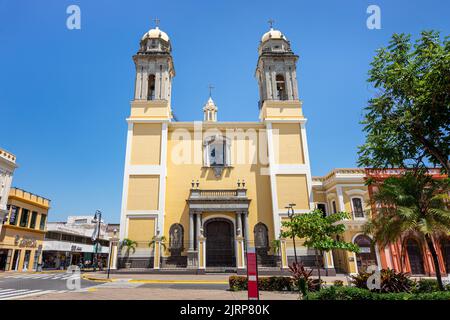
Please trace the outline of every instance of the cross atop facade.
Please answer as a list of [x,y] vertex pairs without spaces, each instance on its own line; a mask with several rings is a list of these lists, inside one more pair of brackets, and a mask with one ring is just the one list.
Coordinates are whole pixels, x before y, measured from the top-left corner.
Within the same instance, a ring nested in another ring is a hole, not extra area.
[[160,20],[157,18],[153,19],[153,20],[155,23],[156,27],[159,27]]
[[273,25],[275,21],[276,20],[270,19],[269,18],[268,22],[271,29],[273,29]]
[[210,84],[208,85],[209,91],[209,97],[213,96],[212,95],[212,91],[215,87],[211,85],[213,84]]

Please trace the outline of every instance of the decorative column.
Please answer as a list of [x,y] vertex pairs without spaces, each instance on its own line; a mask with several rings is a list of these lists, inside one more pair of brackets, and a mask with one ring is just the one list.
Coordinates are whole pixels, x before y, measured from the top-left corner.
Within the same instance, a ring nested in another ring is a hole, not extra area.
[[332,251],[328,251],[330,252],[323,252],[323,258],[326,275],[334,275],[334,263]]
[[244,212],[243,214],[244,214],[245,227],[245,231],[244,236],[245,236],[246,248],[247,246],[248,248],[250,239],[249,234],[249,230],[250,228],[248,218],[248,212]]
[[187,268],[197,268],[198,261],[197,260],[197,252],[194,248],[194,244],[196,240],[196,238],[194,234],[194,223],[195,225],[194,212],[190,210],[189,215],[189,248],[187,252]]
[[[206,267],[206,239],[204,236],[203,231],[201,232],[199,232],[198,245],[198,268],[202,270],[204,270]],[[198,224],[197,224],[200,228],[200,214],[198,217]]]
[[153,268],[155,269],[159,269],[160,267],[160,258],[161,244],[161,240],[159,237],[155,240],[154,247],[154,256],[153,254],[154,260],[154,264]]
[[240,269],[244,269],[245,267],[244,245],[244,237],[242,237],[242,221],[241,217],[242,213],[240,212],[236,212],[236,260],[237,268]]
[[192,212],[190,212],[189,215],[189,251],[193,251],[194,249],[194,216]]
[[280,238],[280,251],[281,263],[281,267],[282,269],[286,269],[289,267],[288,263],[288,259],[287,250],[286,241],[284,238]]

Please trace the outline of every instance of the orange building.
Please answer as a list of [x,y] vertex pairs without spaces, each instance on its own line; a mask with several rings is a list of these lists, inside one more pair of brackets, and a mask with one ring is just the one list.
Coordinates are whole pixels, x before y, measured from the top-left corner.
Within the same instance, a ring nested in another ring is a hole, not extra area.
[[[380,263],[382,268],[389,268],[398,271],[407,272],[419,276],[432,276],[436,273],[431,254],[425,241],[421,236],[413,232],[407,232],[399,240],[383,248],[379,248]],[[449,273],[450,269],[450,235],[444,235],[439,237],[433,237],[434,244],[438,257],[441,273],[444,275]],[[374,192],[376,192],[378,183],[383,181],[387,178],[393,176],[398,176],[404,173],[406,169],[366,169],[366,179],[372,179],[376,183],[371,183],[368,187],[369,196],[372,200]],[[429,169],[428,173],[438,180],[448,176],[441,174],[440,169]],[[372,212],[376,212],[375,204],[372,203]]]

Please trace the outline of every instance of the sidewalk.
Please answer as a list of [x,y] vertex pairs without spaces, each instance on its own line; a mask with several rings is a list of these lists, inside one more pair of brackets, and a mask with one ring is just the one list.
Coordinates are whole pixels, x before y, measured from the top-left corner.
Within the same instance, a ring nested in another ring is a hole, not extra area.
[[[49,294],[40,296],[25,298],[22,300],[247,300],[247,291],[240,291],[236,292],[225,290],[212,290],[204,289],[200,290],[182,289],[184,290],[165,288],[147,288],[119,289],[93,288],[86,291],[88,292],[71,292],[60,294]],[[298,300],[298,294],[290,292],[274,292],[260,291],[260,300]]]
[[[183,283],[188,283],[197,284],[201,283],[222,284],[228,284],[229,276],[234,276],[237,274],[204,274],[200,275],[178,274],[110,274],[109,280],[106,273],[100,272],[95,273],[87,273],[82,275],[83,279],[100,282],[111,282],[121,280],[126,280],[130,282],[151,283],[164,283],[168,284]],[[322,280],[327,284],[332,284],[336,280],[340,280],[347,284],[349,278],[345,275],[338,275],[334,276],[322,276]]]

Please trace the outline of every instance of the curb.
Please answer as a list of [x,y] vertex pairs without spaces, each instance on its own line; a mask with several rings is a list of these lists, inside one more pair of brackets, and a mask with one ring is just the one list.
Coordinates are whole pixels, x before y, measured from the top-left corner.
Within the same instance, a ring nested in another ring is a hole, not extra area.
[[108,282],[112,282],[116,280],[112,279],[97,278],[85,275],[81,275],[81,279],[86,280],[97,282],[101,282],[105,283]]
[[146,283],[153,284],[151,283],[164,284],[229,284],[229,282],[227,281],[216,281],[210,280],[212,281],[204,280],[167,280],[147,279],[149,280],[144,279],[140,280],[141,279],[132,279],[127,282],[134,283]]

